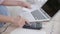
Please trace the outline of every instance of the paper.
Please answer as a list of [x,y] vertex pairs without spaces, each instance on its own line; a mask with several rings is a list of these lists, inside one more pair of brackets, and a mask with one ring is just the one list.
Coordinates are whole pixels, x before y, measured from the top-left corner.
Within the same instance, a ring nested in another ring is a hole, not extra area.
[[11,32],[11,34],[46,34],[46,32],[42,30],[37,30],[25,29],[17,28],[17,29]]

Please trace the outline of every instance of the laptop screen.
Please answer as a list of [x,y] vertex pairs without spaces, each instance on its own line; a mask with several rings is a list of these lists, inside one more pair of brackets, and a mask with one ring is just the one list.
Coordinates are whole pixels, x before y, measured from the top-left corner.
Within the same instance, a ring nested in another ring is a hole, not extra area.
[[43,10],[51,17],[52,17],[57,13],[60,8],[60,1],[58,0],[48,0],[42,7]]

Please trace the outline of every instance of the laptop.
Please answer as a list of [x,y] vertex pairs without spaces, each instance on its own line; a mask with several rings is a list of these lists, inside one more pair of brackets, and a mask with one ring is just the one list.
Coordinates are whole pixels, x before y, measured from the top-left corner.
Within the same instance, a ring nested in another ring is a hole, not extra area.
[[41,22],[50,20],[50,16],[41,8],[37,7],[39,6],[34,5],[33,4],[31,9],[23,8],[23,11],[19,14],[23,17],[24,17],[30,21],[28,22]]
[[[41,27],[42,29],[41,22],[50,21],[51,19],[51,17],[52,19],[54,15],[58,12],[59,8],[58,7],[52,6],[53,4],[52,5],[48,3],[51,3],[48,1],[41,7],[40,7],[37,5],[31,5],[32,9],[23,8],[22,14],[21,12],[20,15],[24,17],[29,20],[29,21],[31,25],[29,25],[27,24],[23,26],[23,28],[34,29],[41,29]],[[40,25],[39,26],[39,24],[40,24]]]

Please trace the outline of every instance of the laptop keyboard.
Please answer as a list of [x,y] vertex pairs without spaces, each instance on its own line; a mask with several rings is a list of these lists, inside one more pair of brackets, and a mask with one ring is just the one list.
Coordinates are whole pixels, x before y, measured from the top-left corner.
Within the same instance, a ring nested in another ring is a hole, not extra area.
[[35,19],[35,20],[46,19],[42,14],[42,13],[37,10],[33,11],[31,13]]

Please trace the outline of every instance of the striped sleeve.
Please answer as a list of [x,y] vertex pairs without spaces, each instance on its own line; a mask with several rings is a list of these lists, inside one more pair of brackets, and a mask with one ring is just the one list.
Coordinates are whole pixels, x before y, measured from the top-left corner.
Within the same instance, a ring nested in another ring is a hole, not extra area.
[[0,5],[3,1],[5,0],[0,0]]

